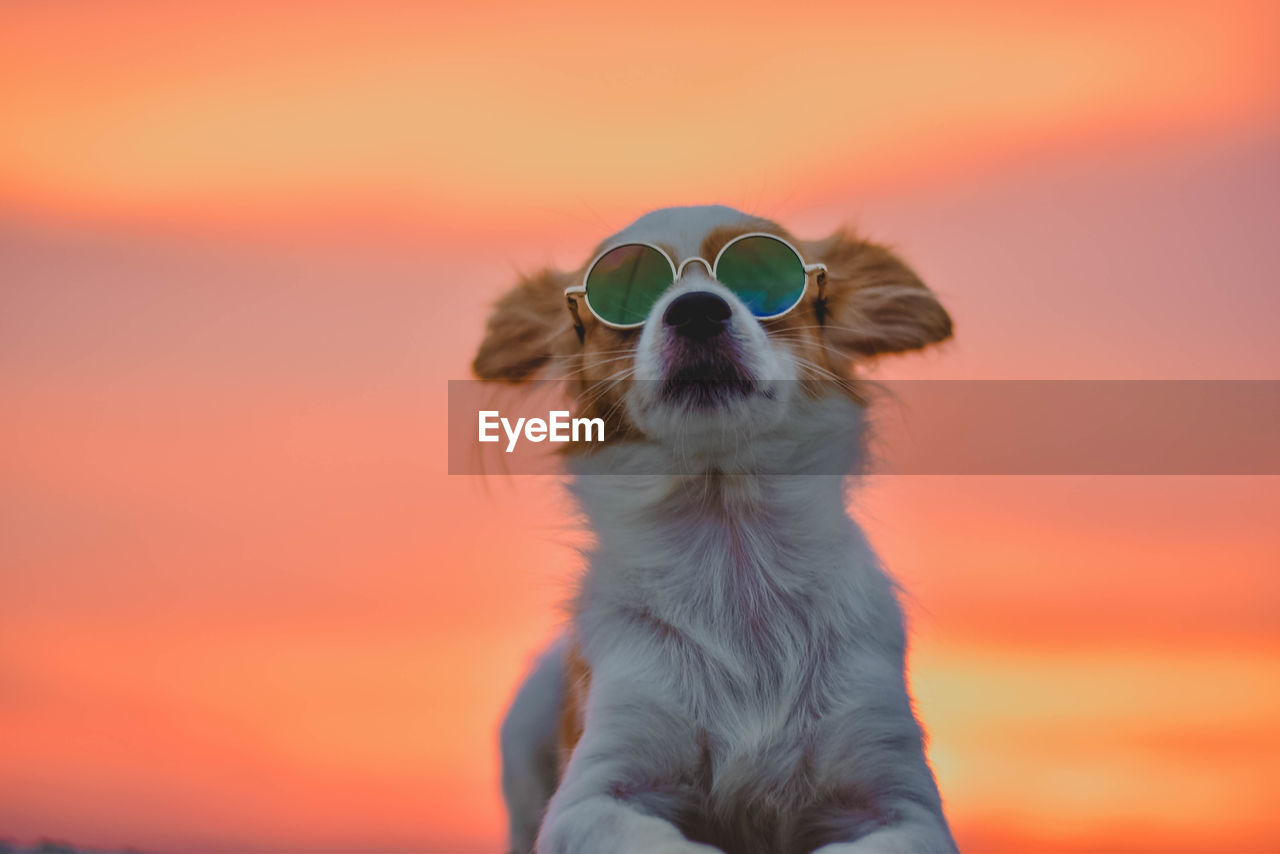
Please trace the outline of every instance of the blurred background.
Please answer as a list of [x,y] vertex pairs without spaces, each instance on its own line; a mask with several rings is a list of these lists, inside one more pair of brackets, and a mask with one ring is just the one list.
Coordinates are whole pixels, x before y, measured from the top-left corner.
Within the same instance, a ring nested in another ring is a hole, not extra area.
[[[0,838],[185,852],[496,852],[503,844],[495,727],[530,655],[556,631],[556,606],[577,566],[573,517],[552,479],[446,476],[445,381],[466,378],[488,306],[524,269],[579,265],[598,240],[655,206],[718,201],[777,219],[807,239],[847,222],[898,247],[952,309],[958,337],[943,350],[875,366],[877,376],[982,379],[1279,379],[1280,5],[1273,3],[649,3],[614,9],[599,3],[72,3],[0,3]],[[1280,851],[1275,769],[1280,765],[1280,482],[1268,477],[878,477],[854,495],[852,507],[911,594],[911,678],[950,818],[965,851]]]

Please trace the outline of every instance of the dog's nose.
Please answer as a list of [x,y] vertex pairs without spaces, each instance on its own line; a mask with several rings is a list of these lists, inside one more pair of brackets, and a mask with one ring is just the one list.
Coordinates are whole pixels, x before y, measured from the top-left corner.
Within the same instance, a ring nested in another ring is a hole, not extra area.
[[664,313],[663,321],[666,326],[673,327],[677,334],[697,340],[709,339],[721,333],[727,328],[732,312],[730,305],[721,297],[713,293],[705,291],[692,291],[681,295],[671,302]]

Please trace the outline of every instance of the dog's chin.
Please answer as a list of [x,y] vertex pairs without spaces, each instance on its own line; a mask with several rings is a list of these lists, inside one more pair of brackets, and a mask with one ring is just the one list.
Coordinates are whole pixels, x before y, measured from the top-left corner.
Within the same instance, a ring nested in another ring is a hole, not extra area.
[[739,452],[743,441],[777,426],[784,419],[791,384],[761,381],[739,363],[729,360],[703,359],[685,361],[671,367],[662,379],[634,382],[628,393],[626,403],[630,420],[647,436],[684,454],[706,455],[711,463],[717,456]]
[[757,393],[758,389],[756,381],[746,369],[734,359],[713,352],[683,361],[670,370],[660,383],[658,394],[661,405],[692,411],[714,411]]

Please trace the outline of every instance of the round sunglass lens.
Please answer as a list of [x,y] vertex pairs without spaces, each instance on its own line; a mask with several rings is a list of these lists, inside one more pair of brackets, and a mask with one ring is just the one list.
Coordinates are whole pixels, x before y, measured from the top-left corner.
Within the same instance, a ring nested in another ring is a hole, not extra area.
[[660,296],[673,282],[673,273],[667,258],[653,247],[637,244],[628,244],[613,249],[601,256],[591,269],[586,280],[587,297],[591,310],[606,322],[620,325],[629,325],[642,323]]
[[793,307],[802,298],[806,284],[806,275],[802,260],[790,246],[780,240],[765,236],[749,236],[732,243],[722,252],[717,262],[715,273],[717,279],[731,289],[750,309],[756,317],[769,317],[783,313]]

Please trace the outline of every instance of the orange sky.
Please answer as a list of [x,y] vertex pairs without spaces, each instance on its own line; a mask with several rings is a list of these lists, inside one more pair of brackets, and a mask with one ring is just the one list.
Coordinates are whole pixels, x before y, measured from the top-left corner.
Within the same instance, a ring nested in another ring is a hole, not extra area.
[[1088,134],[1231,124],[1275,118],[1277,17],[1274,4],[1133,3],[1100,5],[792,4],[782,16],[772,4],[653,4],[624,11],[582,3],[511,3],[499,17],[483,5],[198,3],[157,9],[154,4],[114,2],[75,8],[28,4],[8,8],[0,39],[0,106],[12,131],[0,137],[0,184],[13,199],[33,206],[113,212],[218,210],[251,218],[259,208],[315,215],[335,201],[406,209],[429,220],[526,220],[540,210],[621,212],[710,195],[764,205],[831,195],[850,183],[902,180]]
[[[721,200],[780,218],[808,237],[850,220],[899,245],[952,309],[959,335],[944,351],[884,367],[884,376],[970,378],[1280,378],[1274,330],[1280,187],[1280,14],[1275,4],[851,5],[664,5],[613,13],[582,4],[516,4],[503,11],[436,4],[8,4],[0,23],[0,571],[0,836],[183,851],[498,851],[501,839],[494,726],[528,656],[551,632],[578,536],[553,483],[519,478],[485,484],[444,474],[445,380],[463,378],[489,303],[523,266],[578,263],[597,239],[651,206]],[[852,500],[876,544],[913,593],[913,686],[933,741],[932,756],[961,844],[978,851],[1259,851],[1280,848],[1272,778],[1280,759],[1280,584],[1276,478],[879,478]]]

